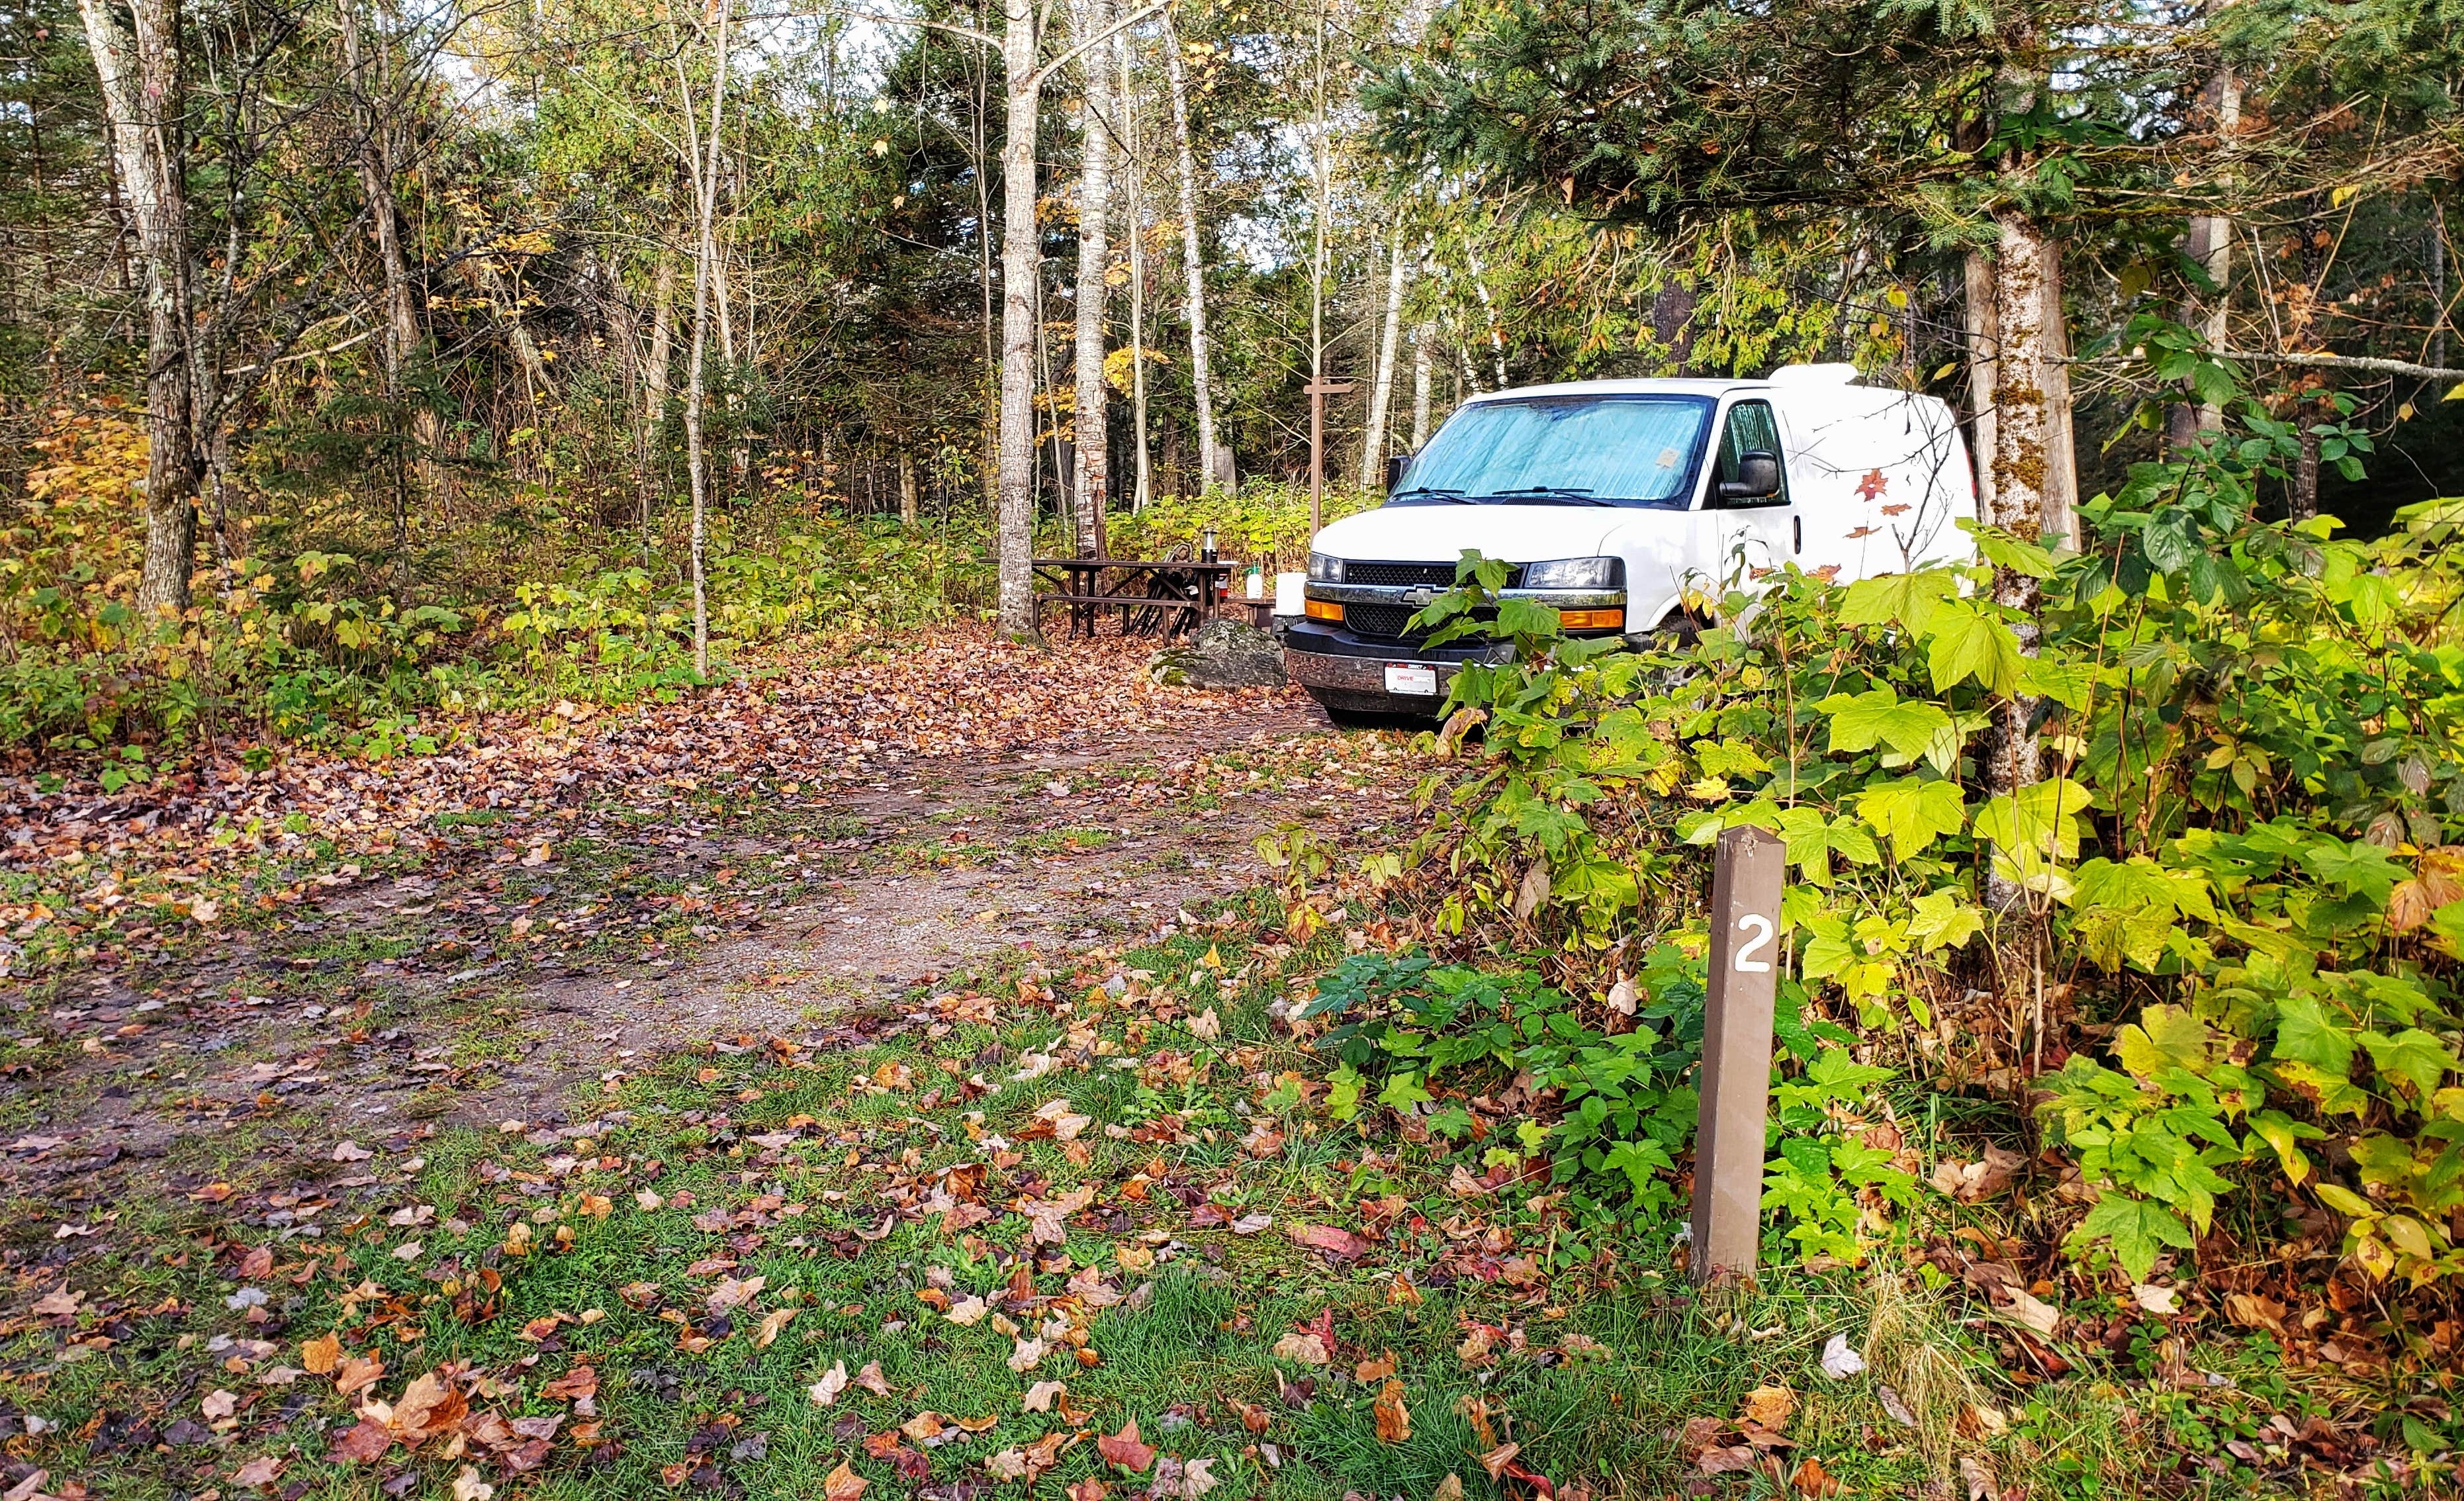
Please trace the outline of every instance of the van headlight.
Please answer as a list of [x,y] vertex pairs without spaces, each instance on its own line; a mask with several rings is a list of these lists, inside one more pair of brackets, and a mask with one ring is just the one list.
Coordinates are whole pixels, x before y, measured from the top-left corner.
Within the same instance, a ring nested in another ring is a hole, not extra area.
[[1524,564],[1520,587],[1530,589],[1597,590],[1613,588],[1622,584],[1622,560],[1616,557],[1591,557],[1547,561]]
[[1342,584],[1344,577],[1344,560],[1313,551],[1309,555],[1308,567],[1308,576],[1310,582],[1326,584]]

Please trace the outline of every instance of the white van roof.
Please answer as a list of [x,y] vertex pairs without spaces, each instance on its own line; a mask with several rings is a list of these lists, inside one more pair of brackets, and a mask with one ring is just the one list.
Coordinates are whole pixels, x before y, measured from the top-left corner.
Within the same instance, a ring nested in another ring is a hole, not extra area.
[[1741,390],[1849,386],[1859,372],[1847,363],[1784,365],[1764,379],[1682,378],[1612,379],[1545,384],[1466,396],[1464,404],[1538,396],[1679,394],[1718,397]]

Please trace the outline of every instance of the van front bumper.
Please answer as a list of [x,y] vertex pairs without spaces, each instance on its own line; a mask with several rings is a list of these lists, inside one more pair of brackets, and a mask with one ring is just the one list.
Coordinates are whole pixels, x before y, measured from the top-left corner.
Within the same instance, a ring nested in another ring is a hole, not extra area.
[[[1361,636],[1316,621],[1295,620],[1282,631],[1287,673],[1327,708],[1351,712],[1437,717],[1461,668],[1471,662],[1500,663],[1512,659],[1512,647],[1505,643],[1429,647],[1403,640]],[[1435,674],[1433,694],[1401,694],[1389,690],[1388,667],[1427,668]]]

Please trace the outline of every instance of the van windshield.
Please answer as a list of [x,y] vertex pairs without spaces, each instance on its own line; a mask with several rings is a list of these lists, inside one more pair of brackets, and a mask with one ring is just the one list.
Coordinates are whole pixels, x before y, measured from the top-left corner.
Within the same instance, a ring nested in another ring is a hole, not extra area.
[[1389,503],[1581,504],[1683,509],[1688,505],[1714,403],[1705,396],[1656,395],[1539,396],[1472,403],[1458,410],[1410,466],[1402,485]]

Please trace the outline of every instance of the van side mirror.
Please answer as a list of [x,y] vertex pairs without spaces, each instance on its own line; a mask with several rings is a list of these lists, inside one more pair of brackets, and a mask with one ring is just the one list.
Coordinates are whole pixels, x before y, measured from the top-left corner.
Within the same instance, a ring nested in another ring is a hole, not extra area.
[[1743,453],[1738,459],[1738,479],[1720,481],[1717,490],[1718,499],[1729,502],[1761,500],[1777,497],[1781,488],[1781,470],[1778,457],[1770,452],[1757,450]]
[[1383,479],[1386,492],[1391,495],[1399,488],[1407,473],[1414,454],[1406,453],[1390,453],[1385,460]]

